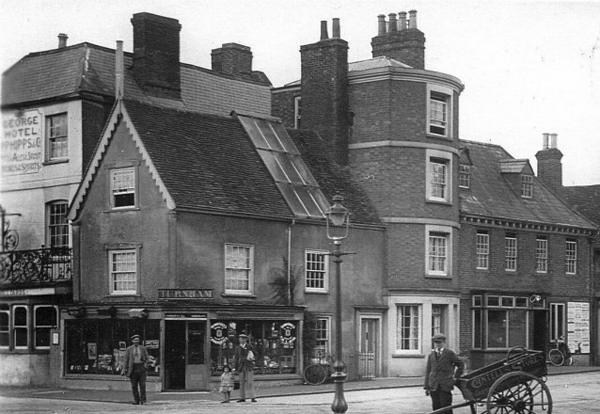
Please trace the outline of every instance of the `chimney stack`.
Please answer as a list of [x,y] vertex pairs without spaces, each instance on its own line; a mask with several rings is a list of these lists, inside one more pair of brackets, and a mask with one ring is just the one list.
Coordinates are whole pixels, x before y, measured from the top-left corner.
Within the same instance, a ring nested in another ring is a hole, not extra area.
[[[301,84],[302,124],[303,128],[316,130],[326,143],[337,163],[341,165],[347,165],[348,161],[349,110],[348,73],[348,43],[340,37],[340,23],[338,18],[333,19],[332,39],[324,39],[321,35],[321,40],[315,43],[301,46]],[[324,29],[321,25],[321,34]]]
[[252,72],[252,62],[253,56],[250,47],[235,43],[225,43],[221,48],[213,49],[211,53],[212,65],[212,70],[221,73],[233,76],[239,77],[243,75],[250,75]]
[[558,192],[562,187],[562,165],[561,160],[563,155],[557,147],[557,133],[543,133],[543,149],[537,152],[536,156],[538,163],[538,178],[547,186],[553,190]]
[[124,63],[123,40],[116,40],[115,65],[115,99],[122,99],[124,96]]
[[378,35],[372,38],[372,57],[385,56],[397,60],[416,69],[425,69],[425,36],[417,27],[417,13],[414,9],[409,12],[408,28],[407,25],[406,12],[399,12],[399,21],[396,20],[396,13],[389,14],[389,20],[387,33],[380,28],[385,25],[385,15],[378,16],[379,31]]
[[137,82],[147,94],[163,98],[181,99],[180,46],[180,33],[181,27],[178,20],[144,12],[135,14],[131,20],[134,32],[133,70],[133,74]]
[[68,37],[67,34],[63,33],[61,33],[57,35],[59,40],[58,47],[59,49],[67,47],[67,41]]

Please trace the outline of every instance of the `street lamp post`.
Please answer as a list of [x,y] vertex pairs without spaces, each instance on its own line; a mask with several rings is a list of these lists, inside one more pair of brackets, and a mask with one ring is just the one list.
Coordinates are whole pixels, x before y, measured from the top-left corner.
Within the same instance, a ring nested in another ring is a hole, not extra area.
[[337,195],[333,197],[334,204],[327,213],[327,237],[333,241],[335,247],[334,251],[330,253],[334,258],[334,262],[336,265],[336,311],[335,315],[336,327],[336,350],[335,361],[333,367],[335,372],[331,375],[335,385],[335,396],[331,408],[334,413],[344,413],[348,410],[348,405],[345,399],[343,385],[348,375],[344,372],[345,366],[342,360],[342,308],[341,285],[341,265],[342,261],[341,256],[352,253],[345,253],[341,251],[341,247],[342,241],[348,236],[349,222],[349,212],[341,203],[344,197]]

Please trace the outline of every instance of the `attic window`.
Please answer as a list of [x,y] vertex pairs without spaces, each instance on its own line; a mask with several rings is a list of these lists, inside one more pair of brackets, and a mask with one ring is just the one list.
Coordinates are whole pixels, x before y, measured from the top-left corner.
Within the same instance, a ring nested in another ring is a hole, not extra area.
[[464,188],[470,188],[471,167],[472,166],[460,164],[462,165],[459,165],[459,187]]
[[521,175],[521,196],[524,198],[532,198],[533,196],[533,176],[529,175]]
[[111,202],[113,208],[126,208],[135,207],[136,203],[135,184],[135,170],[132,166],[131,168],[122,168],[111,170]]

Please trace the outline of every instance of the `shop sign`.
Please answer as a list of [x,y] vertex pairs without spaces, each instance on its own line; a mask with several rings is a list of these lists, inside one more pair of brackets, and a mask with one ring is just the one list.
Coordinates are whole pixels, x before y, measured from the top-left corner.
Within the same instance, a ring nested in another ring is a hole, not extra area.
[[292,344],[296,339],[295,334],[294,336],[295,328],[296,328],[294,324],[289,322],[285,322],[287,323],[282,324],[280,328],[281,328],[281,339],[284,344]]
[[17,112],[9,114],[3,114],[2,119],[3,132],[2,133],[2,153],[1,162],[3,175],[9,175],[38,173],[43,165],[42,142],[42,115],[38,110],[33,111]]
[[158,292],[159,293],[158,298],[171,300],[172,299],[212,299],[214,296],[214,289],[159,289]]
[[0,297],[17,297],[34,296],[51,295],[55,295],[55,288],[32,288],[30,289],[13,289],[0,291]]
[[216,322],[211,325],[211,342],[221,345],[227,341],[227,334],[226,336],[227,329],[227,325],[222,322]]

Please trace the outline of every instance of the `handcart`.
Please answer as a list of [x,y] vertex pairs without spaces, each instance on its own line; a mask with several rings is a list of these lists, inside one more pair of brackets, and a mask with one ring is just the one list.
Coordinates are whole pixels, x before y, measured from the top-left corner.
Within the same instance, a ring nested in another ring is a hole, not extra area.
[[480,414],[531,414],[552,414],[552,397],[545,382],[547,374],[546,360],[544,352],[528,350],[522,347],[516,347],[509,351],[506,358],[464,375],[457,380],[457,385],[466,401],[462,403],[433,411],[429,414],[441,414],[450,409],[469,406],[473,414],[477,414],[477,406],[486,407]]

